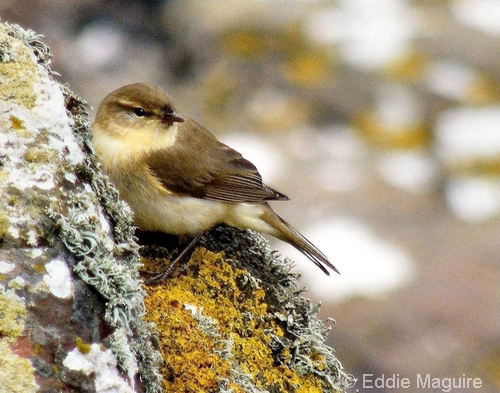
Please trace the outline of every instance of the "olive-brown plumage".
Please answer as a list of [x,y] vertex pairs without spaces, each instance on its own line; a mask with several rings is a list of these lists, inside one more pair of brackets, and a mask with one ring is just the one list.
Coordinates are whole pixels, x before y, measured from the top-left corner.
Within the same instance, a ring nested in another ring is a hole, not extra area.
[[108,95],[99,107],[93,127],[93,142],[103,168],[118,189],[121,196],[132,208],[137,225],[145,229],[161,231],[172,234],[199,234],[220,223],[224,223],[241,228],[247,228],[267,233],[291,244],[311,259],[325,273],[330,274],[324,265],[335,271],[338,271],[317,248],[276,214],[269,205],[268,201],[288,199],[285,195],[264,184],[256,167],[238,152],[217,140],[215,136],[193,120],[178,116],[169,97],[159,89],[145,83],[135,83],[118,89]]

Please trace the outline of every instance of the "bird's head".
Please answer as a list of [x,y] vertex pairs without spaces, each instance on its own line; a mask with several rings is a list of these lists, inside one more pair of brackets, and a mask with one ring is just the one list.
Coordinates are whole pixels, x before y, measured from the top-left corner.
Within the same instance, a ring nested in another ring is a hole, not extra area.
[[153,131],[168,132],[176,128],[177,123],[184,122],[183,118],[176,114],[174,106],[170,98],[162,91],[155,87],[145,83],[134,83],[122,87],[109,94],[102,102],[97,112],[95,122],[93,128],[98,132],[122,135],[130,133],[145,135]]

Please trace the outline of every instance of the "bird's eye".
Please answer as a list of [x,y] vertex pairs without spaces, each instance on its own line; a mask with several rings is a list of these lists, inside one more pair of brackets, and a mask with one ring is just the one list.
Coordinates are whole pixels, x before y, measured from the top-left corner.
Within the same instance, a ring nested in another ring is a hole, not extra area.
[[147,115],[147,113],[143,108],[137,107],[139,108],[134,108],[133,111],[134,115],[138,117],[143,117]]

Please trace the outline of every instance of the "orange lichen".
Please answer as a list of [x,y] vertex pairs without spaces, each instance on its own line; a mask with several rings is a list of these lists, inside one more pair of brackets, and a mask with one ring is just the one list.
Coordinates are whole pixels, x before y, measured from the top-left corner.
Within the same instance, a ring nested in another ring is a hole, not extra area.
[[[160,348],[165,364],[162,370],[165,392],[219,392],[221,383],[235,392],[243,392],[235,375],[243,375],[258,389],[280,392],[322,392],[322,381],[313,374],[301,376],[286,364],[291,355],[285,350],[278,354],[270,348],[271,336],[282,337],[285,333],[276,318],[267,312],[266,294],[257,281],[245,270],[236,268],[226,261],[222,255],[199,248],[193,253],[186,273],[157,285],[146,287],[148,295],[145,301],[147,310],[147,320],[156,324]],[[155,261],[144,258],[145,269],[154,269]],[[317,355],[311,354],[310,362],[320,361]]]

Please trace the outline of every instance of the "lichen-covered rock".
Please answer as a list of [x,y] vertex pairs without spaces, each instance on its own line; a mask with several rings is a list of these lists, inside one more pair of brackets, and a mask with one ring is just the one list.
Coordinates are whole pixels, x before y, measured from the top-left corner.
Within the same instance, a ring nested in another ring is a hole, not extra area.
[[100,173],[90,148],[88,121],[83,103],[66,88],[55,81],[49,66],[50,53],[37,34],[14,25],[0,24],[0,361],[0,385],[10,392],[59,391],[70,389],[82,391],[159,391],[158,357],[151,347],[149,329],[142,319],[144,313],[143,296],[137,271],[139,260],[136,244],[133,240],[130,210],[118,199],[116,191]]
[[[325,345],[327,326],[314,315],[319,308],[302,296],[296,286],[297,275],[290,272],[291,264],[278,258],[268,247],[266,241],[254,232],[240,230],[223,225],[206,234],[182,271],[175,277],[147,288],[146,307],[146,318],[157,326],[159,345],[165,363],[162,369],[165,392],[231,392],[254,393],[268,392],[285,393],[309,393],[343,392],[352,381],[343,371],[331,348]],[[143,246],[141,251],[146,271],[164,266],[170,254],[161,244],[173,249],[183,247],[165,238]]]

